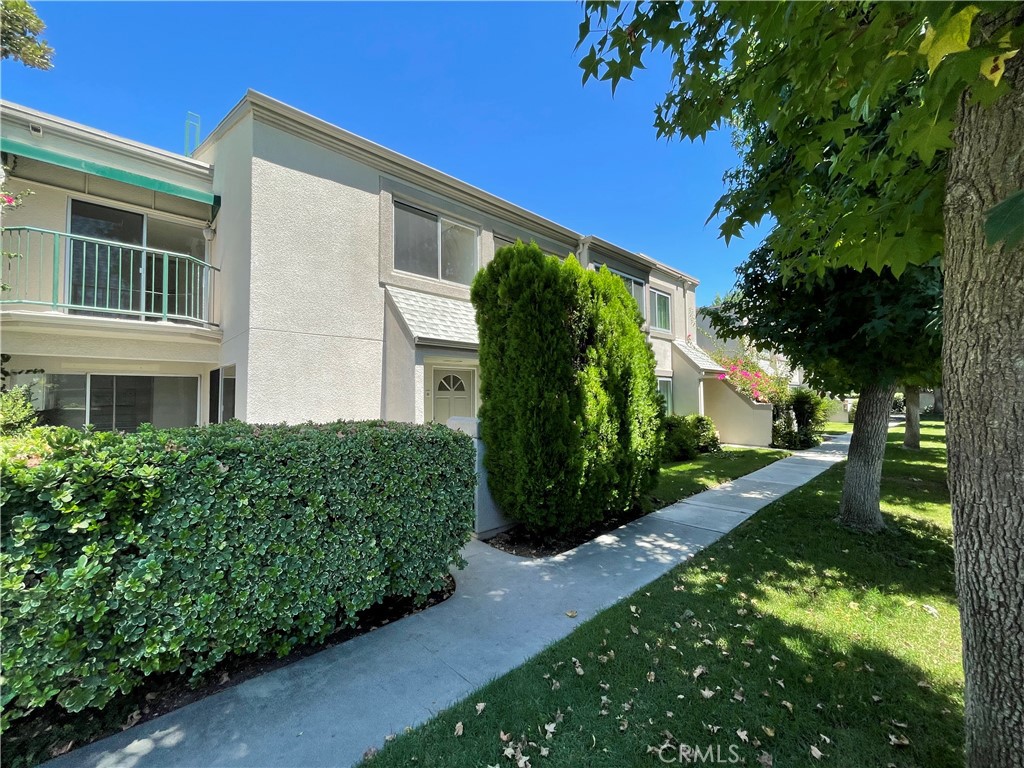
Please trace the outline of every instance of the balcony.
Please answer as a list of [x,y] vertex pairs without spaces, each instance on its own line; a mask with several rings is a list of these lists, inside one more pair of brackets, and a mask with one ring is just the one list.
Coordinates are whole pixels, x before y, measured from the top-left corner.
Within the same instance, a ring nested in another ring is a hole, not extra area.
[[87,316],[146,321],[159,321],[213,327],[211,308],[216,268],[191,255],[32,227],[8,227],[2,233],[3,256],[0,299],[0,309],[15,307]]

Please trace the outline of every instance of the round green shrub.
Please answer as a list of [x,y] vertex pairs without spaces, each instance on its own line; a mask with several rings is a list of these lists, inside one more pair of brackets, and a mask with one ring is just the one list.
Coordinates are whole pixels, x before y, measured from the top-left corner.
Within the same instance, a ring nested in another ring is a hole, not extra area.
[[604,269],[598,272],[584,270],[572,256],[564,262],[544,254],[536,244],[519,243],[500,249],[487,267],[478,274],[470,291],[479,327],[481,383],[480,425],[491,493],[505,515],[534,531],[568,532],[636,506],[656,482],[661,450],[661,403],[657,391],[654,356],[644,334],[638,308],[619,278]]

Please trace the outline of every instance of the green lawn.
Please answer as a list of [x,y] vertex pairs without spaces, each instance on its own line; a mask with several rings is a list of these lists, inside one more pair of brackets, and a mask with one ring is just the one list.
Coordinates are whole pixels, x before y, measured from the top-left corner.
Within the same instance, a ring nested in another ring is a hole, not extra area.
[[[734,754],[751,766],[962,766],[962,684],[958,614],[953,589],[950,517],[945,481],[945,450],[941,423],[922,427],[922,451],[912,453],[900,447],[902,429],[891,433],[882,490],[889,529],[878,535],[855,535],[834,524],[844,467],[838,466],[772,505],[687,563],[579,627],[573,634],[409,734],[398,737],[368,763],[373,766],[515,766],[518,750],[532,766],[617,766],[680,764],[678,744],[693,745],[705,756],[709,747],[726,763]],[[666,743],[663,760],[648,750]]]
[[824,429],[824,434],[828,436],[848,434],[853,432],[853,423],[835,422],[827,422]]
[[719,452],[704,454],[691,461],[663,465],[658,484],[651,496],[652,508],[657,509],[725,482],[750,473],[789,455],[788,451],[771,449],[753,448],[725,447]]

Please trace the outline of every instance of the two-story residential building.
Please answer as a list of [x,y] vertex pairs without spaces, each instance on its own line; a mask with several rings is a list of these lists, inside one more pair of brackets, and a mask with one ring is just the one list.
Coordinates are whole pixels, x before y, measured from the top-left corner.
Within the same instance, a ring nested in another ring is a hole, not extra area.
[[9,190],[34,193],[4,221],[3,291],[0,295],[0,342],[13,370],[40,369],[45,373],[16,375],[14,383],[29,383],[46,422],[107,429],[203,424],[233,418],[261,422],[378,418],[422,422],[476,414],[479,398],[476,327],[468,290],[473,277],[501,246],[522,238],[561,258],[573,252],[583,265],[606,266],[621,276],[645,315],[662,391],[672,412],[705,412],[715,387],[723,387],[695,344],[697,279],[653,259],[577,232],[264,95],[249,91],[190,157],[180,156],[6,102],[0,113],[0,141]]

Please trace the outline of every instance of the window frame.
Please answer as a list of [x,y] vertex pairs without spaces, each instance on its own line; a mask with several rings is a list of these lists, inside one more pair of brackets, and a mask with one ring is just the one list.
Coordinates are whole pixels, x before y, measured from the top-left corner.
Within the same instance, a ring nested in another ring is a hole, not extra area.
[[657,324],[657,309],[656,305],[650,308],[649,320],[651,329],[661,331],[668,333],[672,333],[672,298],[671,294],[649,286],[648,288],[649,302],[655,304],[657,298],[662,297],[666,299],[667,307],[668,323],[667,327],[663,327]]
[[[643,292],[643,301],[637,301],[641,314],[645,320],[648,320],[648,300],[647,296],[649,287],[649,283],[631,274],[610,267],[607,263],[594,261],[593,263],[597,269],[604,267],[614,274],[622,279],[640,287]],[[636,300],[631,291],[630,296]]]
[[[142,242],[138,244],[127,243],[123,245],[136,247],[145,253],[158,251],[149,247],[149,224],[151,219],[166,223],[194,228],[202,232],[209,224],[198,219],[133,204],[75,191],[66,195],[65,208],[65,225],[64,232],[69,236],[63,248],[62,259],[65,274],[63,278],[63,295],[67,297],[71,296],[73,281],[71,265],[72,253],[72,243],[75,236],[72,232],[73,208],[75,203],[98,206],[142,217]],[[212,266],[212,242],[203,234],[203,255],[202,260],[208,267],[202,284],[204,301],[209,304],[206,308],[209,314],[213,315],[213,304],[212,287],[209,270]],[[145,305],[145,274],[143,272],[141,298],[140,304],[144,311]],[[135,313],[128,310],[127,315],[139,314],[140,319],[145,320],[145,312]]]
[[[658,376],[657,379],[659,393],[665,401],[666,409],[666,415],[672,415],[674,412],[674,396],[673,377]],[[668,384],[668,397],[665,397],[661,390],[662,384]]]
[[[430,280],[454,286],[470,287],[472,279],[467,283],[445,279],[442,275],[443,243],[443,222],[446,222],[473,231],[474,257],[474,278],[481,268],[481,250],[480,246],[481,228],[466,221],[407,202],[397,198],[392,199],[392,256],[391,265],[394,272],[420,279]],[[402,269],[397,266],[397,240],[396,225],[397,217],[393,214],[400,206],[435,219],[437,250],[436,277]]]

